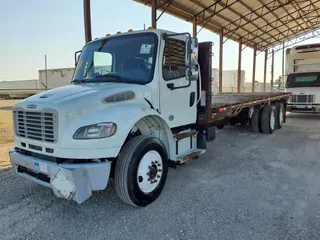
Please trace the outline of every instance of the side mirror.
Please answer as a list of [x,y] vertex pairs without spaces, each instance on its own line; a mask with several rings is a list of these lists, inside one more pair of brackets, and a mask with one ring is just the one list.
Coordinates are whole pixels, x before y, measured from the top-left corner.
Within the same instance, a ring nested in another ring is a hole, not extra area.
[[197,38],[188,38],[186,41],[186,58],[185,60],[187,69],[186,72],[186,76],[190,81],[194,81],[198,79],[198,73],[199,75],[198,68],[198,47]]
[[198,67],[195,67],[191,68],[191,69],[187,67],[186,71],[186,75],[187,79],[191,81],[195,81],[197,80],[199,76],[199,72],[197,68]]
[[198,62],[198,45],[197,38],[188,38],[186,41],[186,66],[191,68],[197,66]]
[[75,59],[75,66],[77,66],[79,60],[82,50],[78,50],[80,51],[76,51],[74,55]]

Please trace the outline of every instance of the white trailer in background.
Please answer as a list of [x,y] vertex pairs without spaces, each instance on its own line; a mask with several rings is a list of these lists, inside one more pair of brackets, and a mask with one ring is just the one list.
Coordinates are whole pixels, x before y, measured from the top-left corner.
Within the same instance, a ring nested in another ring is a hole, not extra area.
[[47,69],[39,70],[39,81],[45,86],[47,86],[47,89],[51,89],[67,85],[69,85],[73,76],[74,70],[74,68],[60,68],[58,69]]
[[37,80],[28,80],[8,81],[0,81],[0,99],[17,99],[26,98],[33,95],[45,90],[45,88],[41,83],[40,81],[36,79]]
[[58,68],[60,69],[55,69],[39,70],[38,75],[39,73],[39,80],[28,80],[10,81],[6,81],[0,82],[0,99],[23,99],[31,96],[46,90],[64,86],[69,85],[73,76],[74,68]]
[[287,74],[286,91],[293,93],[289,100],[288,107],[288,111],[320,112],[320,44],[309,44],[307,45],[302,45],[291,48],[286,51],[287,56],[286,57],[287,61],[286,66]]

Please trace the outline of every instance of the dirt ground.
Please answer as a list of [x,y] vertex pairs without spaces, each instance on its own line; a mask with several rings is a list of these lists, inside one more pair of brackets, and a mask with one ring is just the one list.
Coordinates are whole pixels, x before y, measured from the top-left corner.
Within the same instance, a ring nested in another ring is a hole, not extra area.
[[[142,240],[146,239],[181,240],[206,240],[210,239],[251,240],[320,240],[320,115],[305,115],[293,114],[288,117],[288,123],[280,130],[271,135],[255,134],[242,127],[229,127],[217,132],[217,139],[208,145],[207,153],[183,166],[169,170],[167,182],[163,192],[157,201],[144,208],[133,208],[122,203],[117,196],[112,182],[110,181],[107,190],[95,192],[92,197],[81,205],[55,197],[51,190],[17,176],[11,167],[0,171],[0,240],[17,239],[101,239]],[[2,163],[8,163],[7,152],[12,143],[0,144],[3,155],[0,156]]]
[[13,137],[13,123],[12,112],[12,108],[15,104],[19,102],[19,100],[6,100],[0,99],[0,143],[4,141],[11,140]]
[[10,148],[13,144],[13,132],[12,111],[12,107],[20,100],[6,100],[0,99],[0,170],[3,169],[7,168],[11,166],[9,160],[8,156],[8,152]]

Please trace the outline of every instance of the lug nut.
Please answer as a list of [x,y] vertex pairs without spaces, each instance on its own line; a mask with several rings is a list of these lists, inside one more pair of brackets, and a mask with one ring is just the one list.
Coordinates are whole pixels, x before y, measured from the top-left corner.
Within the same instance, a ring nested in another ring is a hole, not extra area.
[[157,175],[157,178],[160,178],[160,175]]
[[158,169],[158,172],[162,172],[162,170],[160,169]]
[[155,161],[156,164],[158,164],[158,161]]
[[156,165],[159,167],[162,165],[160,164]]

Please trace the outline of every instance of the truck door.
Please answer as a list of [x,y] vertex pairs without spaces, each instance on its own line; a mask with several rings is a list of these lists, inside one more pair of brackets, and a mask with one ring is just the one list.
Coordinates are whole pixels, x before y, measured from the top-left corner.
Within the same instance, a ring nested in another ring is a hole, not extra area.
[[189,86],[189,80],[186,76],[186,69],[185,57],[186,53],[185,40],[174,38],[167,38],[162,46],[163,52],[162,50],[163,55],[161,59],[162,61],[160,65],[160,95],[159,93],[160,111],[162,116],[168,123],[170,128],[195,123],[196,119],[197,105],[197,81],[191,81]]

